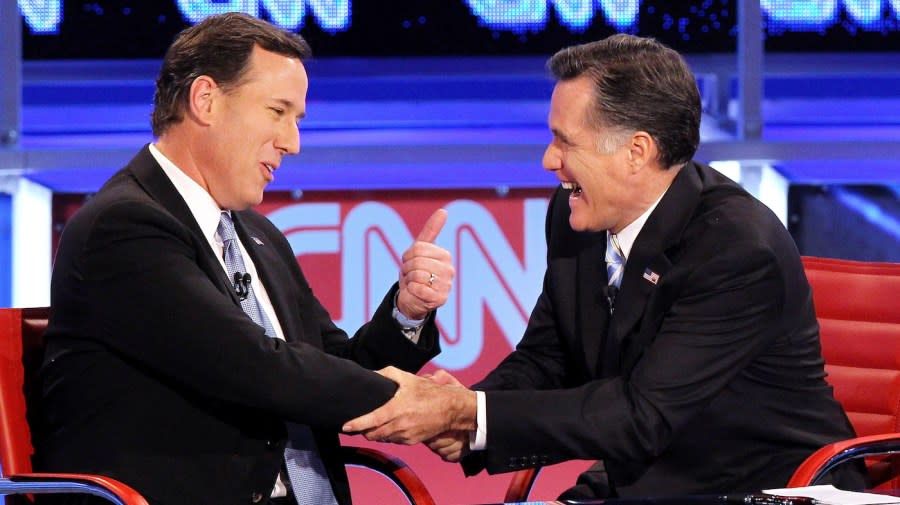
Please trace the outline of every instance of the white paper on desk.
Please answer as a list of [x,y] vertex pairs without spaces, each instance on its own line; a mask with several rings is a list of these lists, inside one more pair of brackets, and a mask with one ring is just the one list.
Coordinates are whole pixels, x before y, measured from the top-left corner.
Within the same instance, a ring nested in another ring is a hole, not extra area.
[[799,496],[812,498],[823,504],[836,505],[858,505],[881,504],[900,504],[900,497],[871,493],[855,492],[840,490],[831,485],[819,485],[804,487],[764,490],[763,492],[767,494],[787,496]]

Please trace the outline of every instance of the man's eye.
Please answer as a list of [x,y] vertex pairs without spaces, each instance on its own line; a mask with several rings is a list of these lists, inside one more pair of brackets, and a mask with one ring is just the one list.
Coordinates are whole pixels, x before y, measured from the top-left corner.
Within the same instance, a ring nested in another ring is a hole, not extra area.
[[277,114],[275,115],[279,115],[279,116],[284,114],[284,109],[282,109],[275,107],[270,107],[271,110]]

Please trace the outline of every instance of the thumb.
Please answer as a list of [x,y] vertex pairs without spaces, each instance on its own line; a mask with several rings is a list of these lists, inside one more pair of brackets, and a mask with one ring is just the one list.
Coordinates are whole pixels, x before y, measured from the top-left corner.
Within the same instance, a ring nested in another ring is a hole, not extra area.
[[389,366],[376,371],[380,375],[397,383],[398,385],[405,380],[415,376],[411,374],[393,366]]
[[448,372],[443,369],[438,369],[430,378],[431,380],[439,384],[446,385],[462,386],[461,382]]
[[417,241],[421,241],[433,243],[447,220],[447,213],[445,209],[442,208],[435,211],[426,222],[416,238]]

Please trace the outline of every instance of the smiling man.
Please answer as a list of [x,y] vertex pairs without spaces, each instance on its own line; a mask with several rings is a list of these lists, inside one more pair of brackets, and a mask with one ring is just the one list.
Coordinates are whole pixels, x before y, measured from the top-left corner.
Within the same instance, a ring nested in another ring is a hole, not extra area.
[[[367,432],[367,437],[405,443],[424,441],[447,461],[462,460],[466,473],[504,472],[576,459],[599,460],[563,498],[588,498],[728,493],[783,487],[796,467],[817,448],[854,435],[847,418],[826,381],[811,293],[793,240],[773,213],[739,186],[707,166],[691,160],[698,146],[701,109],[697,84],[685,61],[675,52],[651,39],[619,34],[604,40],[565,49],[553,56],[548,65],[556,80],[547,121],[553,137],[543,156],[543,165],[562,182],[550,204],[546,222],[548,259],[543,288],[517,349],[483,380],[466,390],[444,371],[434,375],[433,382],[394,370],[385,374],[401,383],[396,397],[382,407],[345,425],[346,430]],[[845,488],[862,485],[853,468],[834,479]]]
[[[276,175],[284,158],[300,151],[299,123],[305,112],[308,81],[303,62],[310,50],[303,39],[250,16],[234,13],[211,17],[181,33],[166,54],[158,79],[152,123],[158,141],[145,147],[70,220],[61,238],[52,277],[50,318],[43,369],[43,429],[34,431],[38,469],[110,475],[137,489],[152,505],[243,504],[350,504],[347,477],[338,450],[338,431],[342,423],[389,400],[397,385],[370,370],[391,365],[414,372],[440,351],[433,311],[446,301],[454,275],[450,254],[432,243],[447,216],[443,210],[436,211],[402,259],[399,283],[391,287],[372,319],[351,338],[335,326],[312,292],[286,239],[268,219],[252,210]],[[106,502],[95,498],[71,498],[65,503]]]

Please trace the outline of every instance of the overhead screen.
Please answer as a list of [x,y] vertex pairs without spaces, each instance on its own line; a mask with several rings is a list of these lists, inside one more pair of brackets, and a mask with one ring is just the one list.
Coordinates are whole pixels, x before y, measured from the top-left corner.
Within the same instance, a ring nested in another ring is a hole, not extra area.
[[[229,11],[245,11],[291,30],[300,31],[310,42],[318,56],[436,56],[549,54],[567,45],[601,38],[618,31],[653,36],[683,52],[727,52],[735,50],[738,0],[667,1],[661,0],[396,0],[388,2],[373,0],[164,0],[156,1],[18,0],[23,19],[24,53],[25,59],[75,59],[160,58],[176,33],[210,14]],[[761,0],[768,51],[900,51],[900,0]]]

